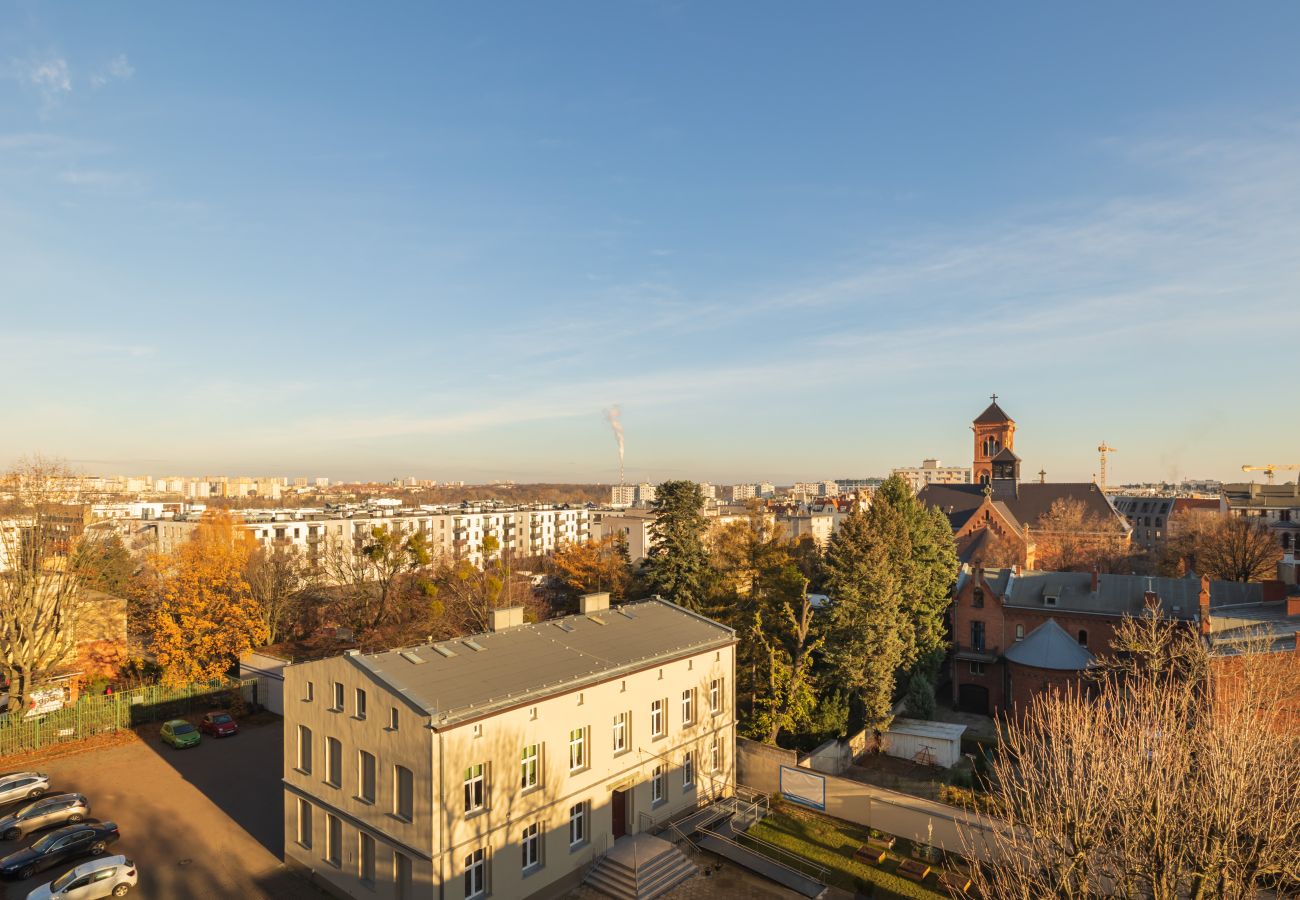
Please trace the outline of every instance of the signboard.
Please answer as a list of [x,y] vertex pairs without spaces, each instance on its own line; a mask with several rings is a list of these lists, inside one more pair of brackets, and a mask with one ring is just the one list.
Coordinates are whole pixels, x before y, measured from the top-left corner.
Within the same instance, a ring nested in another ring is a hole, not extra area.
[[783,797],[791,801],[823,812],[826,807],[826,780],[824,776],[807,769],[780,766],[780,791]]

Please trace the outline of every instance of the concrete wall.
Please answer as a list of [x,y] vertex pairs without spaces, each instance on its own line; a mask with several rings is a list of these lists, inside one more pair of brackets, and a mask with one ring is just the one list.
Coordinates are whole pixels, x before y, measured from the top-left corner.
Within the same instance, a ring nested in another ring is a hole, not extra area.
[[853,755],[848,743],[833,739],[819,746],[809,753],[800,758],[798,765],[816,771],[828,774],[838,775],[847,770],[853,759]]
[[[984,817],[943,804],[831,775],[826,775],[826,814],[912,840],[964,855],[987,859],[990,854],[985,838],[992,824]],[[737,739],[737,777],[740,784],[768,794],[780,793],[780,766],[797,766],[794,753],[743,739]]]

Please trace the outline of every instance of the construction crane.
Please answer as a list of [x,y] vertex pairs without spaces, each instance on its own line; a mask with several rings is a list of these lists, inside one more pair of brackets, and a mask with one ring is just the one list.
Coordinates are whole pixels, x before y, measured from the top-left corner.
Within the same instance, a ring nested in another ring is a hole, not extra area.
[[1293,471],[1300,470],[1300,464],[1288,465],[1268,464],[1261,466],[1242,465],[1242,472],[1262,471],[1266,473],[1267,482],[1271,485],[1274,481],[1274,474],[1278,471]]
[[1118,449],[1110,446],[1103,440],[1098,449],[1100,460],[1100,487],[1102,491],[1105,491],[1107,484],[1107,454],[1114,452]]

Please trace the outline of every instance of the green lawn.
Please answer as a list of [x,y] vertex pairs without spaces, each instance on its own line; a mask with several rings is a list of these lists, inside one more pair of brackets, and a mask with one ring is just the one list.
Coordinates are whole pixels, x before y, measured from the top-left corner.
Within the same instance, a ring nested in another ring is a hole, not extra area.
[[[854,859],[853,853],[872,836],[868,829],[843,821],[786,806],[776,811],[750,829],[748,833],[822,865],[829,870],[828,880],[831,884],[849,891],[871,892],[875,898],[909,898],[913,900],[946,900],[947,894],[917,883],[893,872],[900,858],[893,853],[881,867]],[[907,843],[900,839],[895,849],[906,855]],[[926,884],[933,884],[934,878],[929,876]],[[763,851],[759,845],[751,845],[757,850]]]

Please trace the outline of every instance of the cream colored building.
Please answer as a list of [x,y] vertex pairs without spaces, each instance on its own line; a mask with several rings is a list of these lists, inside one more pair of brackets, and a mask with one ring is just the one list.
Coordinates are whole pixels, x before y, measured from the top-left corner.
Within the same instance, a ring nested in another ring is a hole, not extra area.
[[918,492],[928,484],[971,484],[971,469],[967,467],[944,467],[939,459],[925,459],[920,467],[907,467],[895,468],[891,473],[903,477],[911,486],[914,492]]
[[734,631],[665,601],[651,600],[608,609],[608,594],[583,597],[583,614],[523,625],[521,608],[497,610],[492,632],[464,639],[373,654],[350,654],[284,667],[284,819],[286,864],[311,871],[316,882],[343,896],[384,900],[455,900],[562,896],[578,884],[586,867],[619,840],[734,790]]
[[636,509],[624,510],[591,510],[591,540],[599,540],[616,533],[622,533],[627,543],[629,559],[635,568],[648,554],[653,543],[652,526],[658,515],[651,510]]

